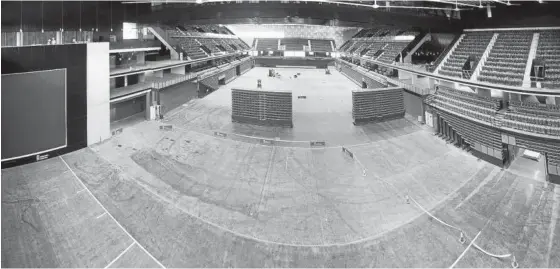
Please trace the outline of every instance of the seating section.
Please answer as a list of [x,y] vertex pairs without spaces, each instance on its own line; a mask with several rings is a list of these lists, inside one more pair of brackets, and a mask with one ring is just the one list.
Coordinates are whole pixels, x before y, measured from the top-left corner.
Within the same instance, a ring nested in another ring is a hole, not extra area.
[[[443,64],[438,74],[455,77],[463,78],[463,74],[462,69],[469,56],[473,56],[477,59],[476,64],[480,60],[489,44],[490,40],[492,39],[493,33],[491,32],[468,32],[463,38],[452,53]],[[470,77],[465,77],[465,79],[469,79]]]
[[485,146],[492,151],[492,155],[497,158],[503,158],[501,134],[498,129],[474,122],[468,120],[445,111],[439,111],[438,114],[473,148],[477,148],[477,144]]
[[199,43],[194,38],[186,37],[182,37],[180,38],[176,38],[181,48],[181,49],[187,54],[185,55],[194,60],[204,58],[208,56],[201,48]]
[[546,68],[545,69],[545,73],[546,73],[544,82],[542,83],[544,88],[560,88],[560,31],[556,30],[557,31],[546,31],[540,32],[539,37],[539,41],[537,49],[536,57],[541,58],[545,61]]
[[508,111],[504,117],[503,124],[505,127],[536,133],[556,136],[560,136],[560,105],[555,105],[514,101],[510,101],[509,104]]
[[198,38],[197,40],[203,45],[211,51],[211,53],[219,53],[225,51],[225,49],[222,50],[222,49],[218,47],[219,45],[213,40],[215,39],[207,38]]
[[522,86],[523,80],[533,36],[533,32],[529,31],[509,31],[505,32],[500,32],[498,37],[491,50],[478,78],[479,81],[514,86]]
[[278,50],[278,39],[272,39],[260,38],[255,42],[257,43],[256,48],[256,50],[261,51]]
[[286,51],[303,51],[303,47],[308,45],[308,39],[290,38],[283,38],[285,39],[281,39],[281,45],[284,45]]
[[339,48],[339,51],[363,56],[386,63],[393,63],[401,52],[410,44],[411,40],[405,41],[397,41],[397,37],[408,36],[417,36],[420,32],[412,31],[407,31],[399,29],[379,29],[376,28],[372,29],[364,29],[357,33],[354,37]]
[[376,59],[379,61],[387,63],[393,63],[398,55],[405,49],[409,42],[390,42],[383,48],[384,52]]
[[311,45],[311,50],[315,52],[332,52],[333,50],[331,44],[331,40],[322,40],[312,39],[311,41],[310,39]]
[[496,113],[501,107],[501,100],[489,97],[484,97],[477,94],[449,88],[441,86],[439,86],[435,94],[435,98],[433,98],[433,105],[445,109],[479,120],[491,123]]

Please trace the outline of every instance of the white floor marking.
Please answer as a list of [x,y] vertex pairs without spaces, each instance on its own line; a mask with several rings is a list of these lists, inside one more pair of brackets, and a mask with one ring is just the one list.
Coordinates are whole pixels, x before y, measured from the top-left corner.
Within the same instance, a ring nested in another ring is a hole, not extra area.
[[98,219],[105,215],[107,213],[105,212],[100,215],[95,218]]
[[481,234],[482,230],[480,231],[479,231],[475,237],[467,247],[457,259],[449,268],[451,269],[455,267],[456,265],[462,258],[471,247],[480,234]]
[[106,266],[103,268],[108,268],[122,256],[133,246],[137,243],[134,242],[129,246],[114,259]]
[[140,244],[112,215],[108,211],[93,194],[82,181],[76,174],[68,164],[62,157],[63,156],[59,156],[59,157],[64,163],[74,176],[81,184],[84,188],[92,197],[98,204],[115,223],[136,243],[139,247],[155,261],[160,267],[165,268],[159,261]]

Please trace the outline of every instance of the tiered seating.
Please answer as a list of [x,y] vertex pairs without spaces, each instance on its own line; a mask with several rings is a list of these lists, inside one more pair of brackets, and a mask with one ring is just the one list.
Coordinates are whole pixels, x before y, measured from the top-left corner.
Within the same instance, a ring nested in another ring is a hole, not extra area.
[[538,46],[536,56],[543,59],[545,62],[546,66],[545,73],[546,71],[545,80],[543,83],[543,87],[550,88],[560,88],[560,31],[544,31],[540,33]]
[[241,50],[246,50],[251,48],[244,42],[239,39],[230,39],[230,40],[234,46]]
[[497,158],[503,158],[501,134],[498,129],[479,124],[444,111],[439,111],[438,114],[473,148],[477,148],[476,143],[492,149],[493,153],[492,155]]
[[288,51],[303,51],[303,46],[304,46],[308,45],[308,41],[307,39],[291,38],[285,38],[281,40],[281,45],[285,45],[285,50]]
[[278,39],[271,39],[259,38],[257,42],[257,47],[255,48],[259,51],[274,51],[278,50]]
[[443,64],[439,72],[440,74],[448,76],[463,78],[462,73],[462,69],[469,56],[475,56],[477,60],[480,60],[484,53],[489,43],[492,38],[493,34],[492,32],[474,32],[470,33],[466,33],[451,55],[447,59]]
[[531,103],[515,101],[510,101],[510,105],[503,121],[504,126],[507,127],[536,133],[556,136],[560,136],[560,105],[549,105],[537,103]]
[[348,41],[342,45],[339,49],[339,51],[346,51],[357,42],[353,40],[350,40]]
[[331,40],[318,40],[312,39],[311,41],[310,39],[311,45],[312,52],[313,51],[318,52],[332,52]]
[[368,47],[368,43],[365,41],[358,41],[353,47],[348,50],[349,53],[352,53],[359,54],[365,49]]
[[523,82],[524,74],[532,41],[533,32],[529,31],[509,31],[507,32],[500,32],[495,44],[491,50],[478,78],[479,81],[515,86],[521,86]]
[[473,118],[491,123],[497,111],[501,108],[501,104],[498,99],[485,97],[476,94],[440,86],[436,92],[434,100],[436,106]]
[[207,57],[207,55],[200,47],[200,46],[194,38],[187,37],[183,37],[181,38],[177,38],[180,45],[182,49],[187,55],[189,57],[192,59],[199,59]]
[[369,49],[368,50],[365,54],[366,57],[376,58],[380,56],[381,55],[377,55],[376,57],[376,53],[383,48],[384,48],[386,43],[384,42],[373,42],[365,49]]
[[197,40],[203,45],[208,48],[211,52],[212,53],[218,53],[223,51],[221,49],[217,47],[217,44],[212,40],[214,39],[206,38],[198,38]]
[[396,57],[403,51],[408,44],[410,42],[391,42],[386,46],[385,46],[383,54],[381,54],[377,60],[387,63],[392,63],[394,62]]

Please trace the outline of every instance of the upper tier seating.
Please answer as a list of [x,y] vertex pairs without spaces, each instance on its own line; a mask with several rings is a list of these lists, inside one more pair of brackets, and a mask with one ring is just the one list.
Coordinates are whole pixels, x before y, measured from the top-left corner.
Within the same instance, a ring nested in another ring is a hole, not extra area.
[[331,44],[331,40],[320,40],[312,39],[310,40],[311,44],[311,50],[315,52],[332,52],[333,50]]
[[224,51],[225,49],[223,50],[218,47],[218,45],[213,39],[209,38],[197,38],[198,41],[203,45],[208,48],[211,52],[212,53],[218,53]]
[[388,45],[384,47],[384,51],[379,57],[377,60],[387,63],[392,63],[394,62],[396,57],[404,50],[409,43],[408,41],[406,42],[390,42],[386,44]]
[[199,44],[198,43],[195,38],[189,37],[180,37],[182,38],[177,38],[179,43],[181,47],[186,53],[189,58],[194,59],[199,59],[207,57],[207,54],[201,49]]
[[536,57],[541,58],[545,61],[546,68],[545,69],[545,79],[543,83],[543,87],[550,88],[560,88],[560,31],[556,30],[557,31],[546,31],[540,32],[539,41],[536,54]]
[[506,32],[500,32],[498,37],[491,50],[478,78],[479,81],[514,86],[521,86],[523,82],[524,74],[531,45],[533,36],[533,32],[529,31],[510,31]]
[[476,64],[483,55],[493,35],[493,32],[467,32],[463,38],[452,53],[443,64],[443,65],[440,69],[439,73],[443,75],[461,78],[463,78],[462,69],[469,56],[474,56],[477,60]]
[[279,49],[278,46],[278,39],[273,39],[259,38],[257,41],[257,45],[256,49],[259,51],[274,51]]
[[308,44],[308,40],[306,39],[292,38],[283,38],[285,39],[281,39],[281,45],[285,45],[285,50],[288,51],[303,51],[303,46],[307,46]]

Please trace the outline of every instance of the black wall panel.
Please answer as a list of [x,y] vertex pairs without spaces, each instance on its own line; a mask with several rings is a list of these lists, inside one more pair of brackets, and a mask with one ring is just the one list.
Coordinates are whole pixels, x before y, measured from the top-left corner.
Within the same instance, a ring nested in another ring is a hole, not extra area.
[[[49,157],[56,156],[83,148],[87,146],[87,44],[70,44],[68,45],[33,46],[12,48],[2,48],[2,57],[1,70],[2,74],[8,74],[46,70],[66,68],[67,72],[67,130],[68,144],[66,148],[53,151],[48,153]],[[2,168],[18,165],[35,161],[37,156],[33,156],[20,159],[2,162]]]

